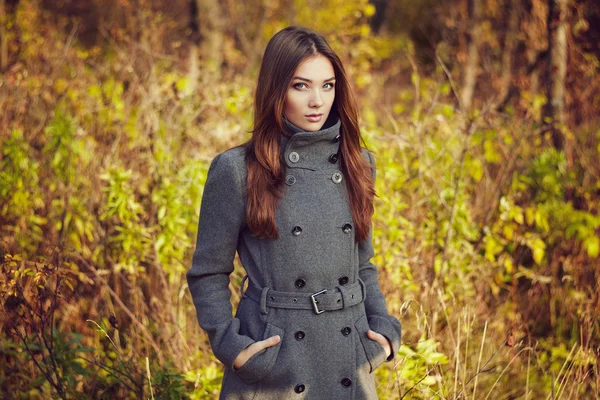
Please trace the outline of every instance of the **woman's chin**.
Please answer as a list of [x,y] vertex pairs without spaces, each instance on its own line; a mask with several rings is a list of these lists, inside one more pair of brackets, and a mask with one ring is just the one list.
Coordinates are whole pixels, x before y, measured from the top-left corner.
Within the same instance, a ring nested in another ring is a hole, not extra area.
[[317,122],[305,121],[300,125],[297,126],[305,131],[309,131],[312,132],[321,130],[324,124],[325,120],[324,118],[321,118],[321,120]]

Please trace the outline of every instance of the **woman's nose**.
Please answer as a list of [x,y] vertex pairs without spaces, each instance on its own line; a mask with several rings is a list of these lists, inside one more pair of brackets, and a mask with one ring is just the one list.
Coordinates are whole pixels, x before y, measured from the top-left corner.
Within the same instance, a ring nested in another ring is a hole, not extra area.
[[322,106],[323,104],[322,98],[321,94],[319,90],[317,90],[313,92],[313,94],[310,100],[309,107],[315,107],[317,108]]

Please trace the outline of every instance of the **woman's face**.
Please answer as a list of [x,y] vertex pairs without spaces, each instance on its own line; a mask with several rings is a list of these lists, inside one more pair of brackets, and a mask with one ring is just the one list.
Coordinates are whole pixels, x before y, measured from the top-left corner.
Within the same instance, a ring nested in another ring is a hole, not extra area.
[[320,53],[302,61],[296,69],[287,91],[284,107],[284,115],[293,124],[306,131],[317,131],[321,129],[328,117],[335,98],[335,76],[333,67],[330,61]]

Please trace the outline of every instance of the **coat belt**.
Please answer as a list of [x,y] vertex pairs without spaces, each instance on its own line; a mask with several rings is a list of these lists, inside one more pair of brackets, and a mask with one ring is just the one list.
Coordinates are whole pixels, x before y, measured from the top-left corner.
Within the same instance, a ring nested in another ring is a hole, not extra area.
[[361,303],[366,299],[366,288],[362,279],[358,278],[355,283],[343,285],[338,285],[333,288],[325,289],[313,293],[276,291],[268,287],[260,287],[249,281],[248,287],[245,292],[243,291],[244,281],[248,278],[247,274],[242,281],[240,290],[242,297],[248,297],[261,305],[261,313],[267,314],[267,307],[291,309],[301,309],[312,310],[317,314],[327,311],[339,310],[348,307]]

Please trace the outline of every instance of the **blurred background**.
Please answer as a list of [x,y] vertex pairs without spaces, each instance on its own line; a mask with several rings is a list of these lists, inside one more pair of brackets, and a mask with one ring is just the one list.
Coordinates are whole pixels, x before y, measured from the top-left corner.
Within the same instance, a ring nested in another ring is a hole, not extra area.
[[[263,50],[272,35],[289,24],[307,25],[323,34],[345,64],[360,103],[362,133],[378,164],[374,241],[381,285],[391,312],[403,322],[403,345],[394,361],[375,371],[380,399],[587,399],[600,397],[600,281],[598,200],[600,196],[600,5],[596,0],[295,0],[0,0],[0,399],[88,399],[217,399],[223,372],[197,322],[184,274],[191,264],[203,187],[209,162],[218,153],[249,138],[252,121],[252,99]],[[231,278],[232,302],[236,307],[243,270],[238,259]]]

